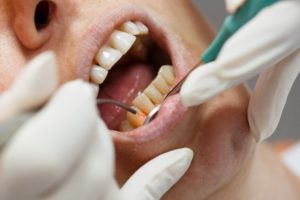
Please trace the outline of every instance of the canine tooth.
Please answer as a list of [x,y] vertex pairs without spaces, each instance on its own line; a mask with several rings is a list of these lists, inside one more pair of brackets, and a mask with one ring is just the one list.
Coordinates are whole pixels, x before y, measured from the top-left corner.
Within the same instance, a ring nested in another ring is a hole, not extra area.
[[148,34],[149,32],[149,31],[148,27],[141,22],[137,22],[135,23],[138,28],[139,28],[140,32],[140,34]]
[[92,67],[91,74],[91,79],[93,83],[98,84],[102,84],[106,78],[108,74],[108,71],[105,69],[97,65],[95,65]]
[[157,76],[152,83],[153,83],[153,84],[163,95],[167,94],[170,90],[171,87],[168,84],[162,76],[163,75],[159,74]]
[[120,129],[122,131],[130,131],[134,129],[134,127],[132,127],[128,120],[125,120],[121,122]]
[[161,67],[159,71],[159,74],[163,75],[162,76],[171,87],[174,84],[175,80],[175,75],[173,67],[168,65],[165,65]]
[[162,102],[164,97],[163,96],[153,84],[150,84],[144,91],[144,93],[151,99],[154,104],[158,104]]
[[139,27],[134,23],[130,21],[128,21],[121,25],[120,30],[131,34],[134,35],[138,35],[140,32]]
[[143,93],[141,93],[141,94],[137,96],[134,100],[132,104],[136,107],[140,109],[142,111],[147,114],[155,107],[154,105],[148,97],[148,96]]
[[142,111],[141,112],[138,108],[134,107],[133,108],[138,111],[136,112],[138,113],[134,114],[128,112],[127,115],[127,119],[130,125],[134,128],[135,128],[139,127],[143,125],[146,118],[146,116]]
[[127,53],[130,48],[131,48],[134,43],[136,39],[136,37],[131,34],[125,32],[119,31],[118,32],[117,30],[113,32],[110,38],[110,41],[109,41],[112,47],[120,51],[123,55]]
[[114,49],[110,47],[106,46],[107,47],[102,47],[99,51],[96,56],[96,60],[99,65],[107,70],[110,70],[120,59],[122,57],[122,53],[118,50]]

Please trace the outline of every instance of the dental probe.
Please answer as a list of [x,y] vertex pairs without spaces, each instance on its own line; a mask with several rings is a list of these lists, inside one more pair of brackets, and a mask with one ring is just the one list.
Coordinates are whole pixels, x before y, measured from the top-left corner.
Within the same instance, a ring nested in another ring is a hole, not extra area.
[[[21,126],[33,117],[38,111],[39,110],[35,111],[34,111],[22,113],[12,119],[2,123],[0,123],[0,149],[8,142]],[[137,114],[137,111],[129,106],[119,101],[111,99],[98,99],[97,101],[97,105],[106,104],[111,104],[121,108],[133,114]]]
[[128,105],[125,104],[119,101],[111,99],[106,99],[102,98],[97,100],[97,105],[106,104],[112,104],[121,108],[133,114],[137,114],[137,111],[133,108]]

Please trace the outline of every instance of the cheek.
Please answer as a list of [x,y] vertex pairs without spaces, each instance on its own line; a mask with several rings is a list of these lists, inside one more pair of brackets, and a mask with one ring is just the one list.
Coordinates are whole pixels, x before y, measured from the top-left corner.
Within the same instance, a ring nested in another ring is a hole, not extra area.
[[244,96],[241,88],[240,88],[222,94],[202,107],[198,109],[198,125],[193,126],[195,131],[192,145],[195,155],[193,163],[185,179],[191,182],[191,184],[199,186],[199,192],[204,195],[209,195],[228,183],[239,173],[241,169],[250,162],[254,151],[255,143],[249,132],[247,117],[247,109],[248,99],[247,95]]
[[12,31],[10,31],[11,26],[2,26],[0,21],[0,31],[1,29],[0,38],[0,88],[0,92],[2,92],[8,88],[12,83],[23,68],[27,60],[26,56],[24,54],[23,50],[18,41],[13,35]]
[[64,31],[61,31],[59,34],[55,35],[49,43],[43,47],[43,51],[50,50],[54,51],[57,56],[57,64],[59,77],[61,84],[62,84],[68,81],[78,78],[76,58],[78,57],[78,53],[80,49],[80,45],[82,40],[81,35],[72,32],[64,29]]

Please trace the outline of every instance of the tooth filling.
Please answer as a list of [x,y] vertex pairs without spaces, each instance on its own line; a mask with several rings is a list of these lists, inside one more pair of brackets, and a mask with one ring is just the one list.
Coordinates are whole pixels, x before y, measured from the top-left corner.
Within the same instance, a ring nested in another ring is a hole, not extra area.
[[[163,49],[158,46],[151,38],[148,33],[149,31],[146,25],[140,22],[135,22],[127,21],[111,34],[107,44],[100,48],[95,57],[94,64],[91,71],[91,82],[100,86],[100,96],[103,87],[109,88],[107,84],[102,85],[106,78],[111,73],[118,74],[125,77],[126,75],[113,69],[116,68],[129,66],[137,64],[143,66],[148,65],[153,71],[152,81],[149,80],[150,84],[147,86],[140,88],[140,92],[130,101],[132,105],[138,112],[137,114],[125,113],[123,120],[120,121],[118,128],[115,127],[111,128],[123,131],[129,131],[135,128],[142,126],[146,117],[156,105],[162,103],[166,95],[170,90],[175,81],[175,75],[173,67],[170,65],[164,65],[171,63],[170,59]],[[113,76],[115,80],[119,76]],[[122,73],[127,73],[125,70]]]

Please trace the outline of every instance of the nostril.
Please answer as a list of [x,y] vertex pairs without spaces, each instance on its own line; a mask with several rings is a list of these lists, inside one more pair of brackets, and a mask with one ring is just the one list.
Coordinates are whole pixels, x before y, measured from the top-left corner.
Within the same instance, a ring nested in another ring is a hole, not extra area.
[[52,2],[48,1],[44,1],[39,2],[36,8],[34,16],[34,20],[35,26],[38,31],[43,29],[47,27],[50,24],[52,17],[54,9],[54,5]]
[[45,44],[51,37],[54,33],[55,27],[57,23],[54,23],[55,19],[56,11],[56,5],[54,2],[46,0],[36,0],[30,4],[23,1],[25,5],[16,7],[16,15],[14,25],[14,29],[17,37],[22,45],[26,48],[31,50],[39,48]]

